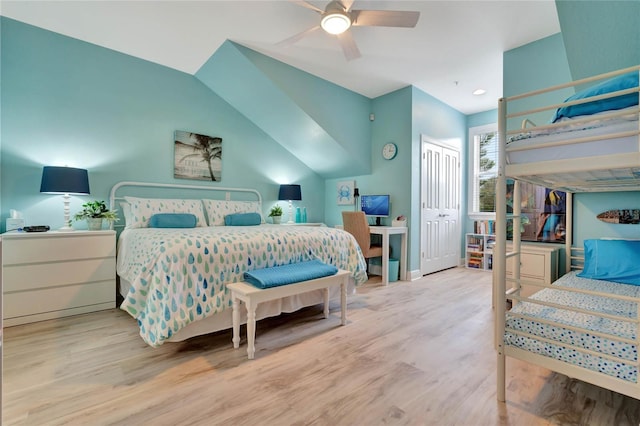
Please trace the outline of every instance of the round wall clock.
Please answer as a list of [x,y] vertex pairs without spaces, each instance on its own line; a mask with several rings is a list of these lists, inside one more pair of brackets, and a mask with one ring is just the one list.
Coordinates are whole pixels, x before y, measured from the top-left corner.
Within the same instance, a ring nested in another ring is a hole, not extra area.
[[397,148],[396,144],[392,143],[388,143],[386,144],[385,144],[382,150],[382,155],[384,159],[389,160],[394,159],[397,153]]

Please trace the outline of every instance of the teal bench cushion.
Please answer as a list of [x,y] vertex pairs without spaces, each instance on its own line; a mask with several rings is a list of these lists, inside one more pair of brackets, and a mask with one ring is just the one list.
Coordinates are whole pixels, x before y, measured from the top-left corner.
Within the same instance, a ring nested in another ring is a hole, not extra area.
[[332,265],[326,264],[318,260],[314,260],[249,271],[244,273],[244,280],[249,283],[258,288],[267,288],[285,285],[319,278],[327,276],[334,275],[338,272],[338,268]]

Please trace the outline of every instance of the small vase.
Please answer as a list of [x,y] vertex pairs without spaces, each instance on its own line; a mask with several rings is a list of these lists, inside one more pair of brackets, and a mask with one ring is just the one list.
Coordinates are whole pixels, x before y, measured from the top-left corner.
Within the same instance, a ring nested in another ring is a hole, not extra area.
[[281,222],[281,216],[272,216],[273,225],[274,224],[280,224]]
[[87,221],[88,229],[94,231],[103,229],[102,228],[102,218],[88,218],[86,219]]

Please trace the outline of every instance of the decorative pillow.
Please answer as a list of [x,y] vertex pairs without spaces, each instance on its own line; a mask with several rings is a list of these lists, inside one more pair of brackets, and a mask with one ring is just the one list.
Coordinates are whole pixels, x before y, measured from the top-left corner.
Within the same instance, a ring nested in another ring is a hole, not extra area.
[[125,227],[130,223],[133,221],[132,217],[130,204],[126,202],[121,202],[120,205],[122,212],[122,214],[125,220]]
[[256,213],[233,213],[235,214],[225,215],[225,226],[245,226],[260,225],[262,220],[260,214]]
[[195,215],[188,213],[159,213],[151,216],[150,221],[150,228],[192,228],[196,227],[197,219]]
[[[553,124],[558,121],[563,117],[571,117],[594,114],[602,111],[615,110],[624,108],[638,104],[638,92],[629,94],[560,108],[556,112],[552,120]],[[584,99],[590,97],[627,89],[637,87],[639,83],[639,72],[632,72],[605,81],[592,87],[574,94],[565,100],[565,102]]]
[[584,241],[585,259],[584,268],[582,272],[576,275],[580,277],[611,281],[628,284],[640,285],[640,262],[637,261],[640,256],[640,241],[636,240],[617,240],[589,239]]
[[236,213],[258,213],[262,221],[261,203],[257,201],[237,201],[215,200],[204,199],[203,202],[207,215],[209,226],[221,226],[225,225],[225,216]]
[[150,218],[155,214],[160,213],[189,213],[195,215],[197,222],[196,227],[203,227],[207,225],[202,206],[201,200],[179,199],[167,199],[141,198],[125,196],[124,199],[130,205],[131,215],[131,221],[127,221],[125,229],[149,227]]

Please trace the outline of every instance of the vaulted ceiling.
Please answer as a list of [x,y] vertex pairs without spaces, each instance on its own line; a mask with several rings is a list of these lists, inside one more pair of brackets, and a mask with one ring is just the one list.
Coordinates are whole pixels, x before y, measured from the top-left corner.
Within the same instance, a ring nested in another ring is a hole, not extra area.
[[[347,62],[335,37],[317,30],[290,46],[278,46],[278,42],[318,24],[319,14],[292,1],[276,0],[250,1],[21,1],[2,0],[0,12],[4,16],[193,74],[199,70],[227,39],[363,95],[372,98],[408,85],[413,85],[465,114],[494,109],[502,92],[502,52],[561,31],[554,1],[545,0],[531,1],[508,0],[498,1],[354,1],[354,9],[413,10],[421,12],[416,28],[352,27],[353,37],[363,56]],[[477,88],[486,89],[486,94],[477,97],[471,94]],[[323,10],[327,1],[308,1]]]

